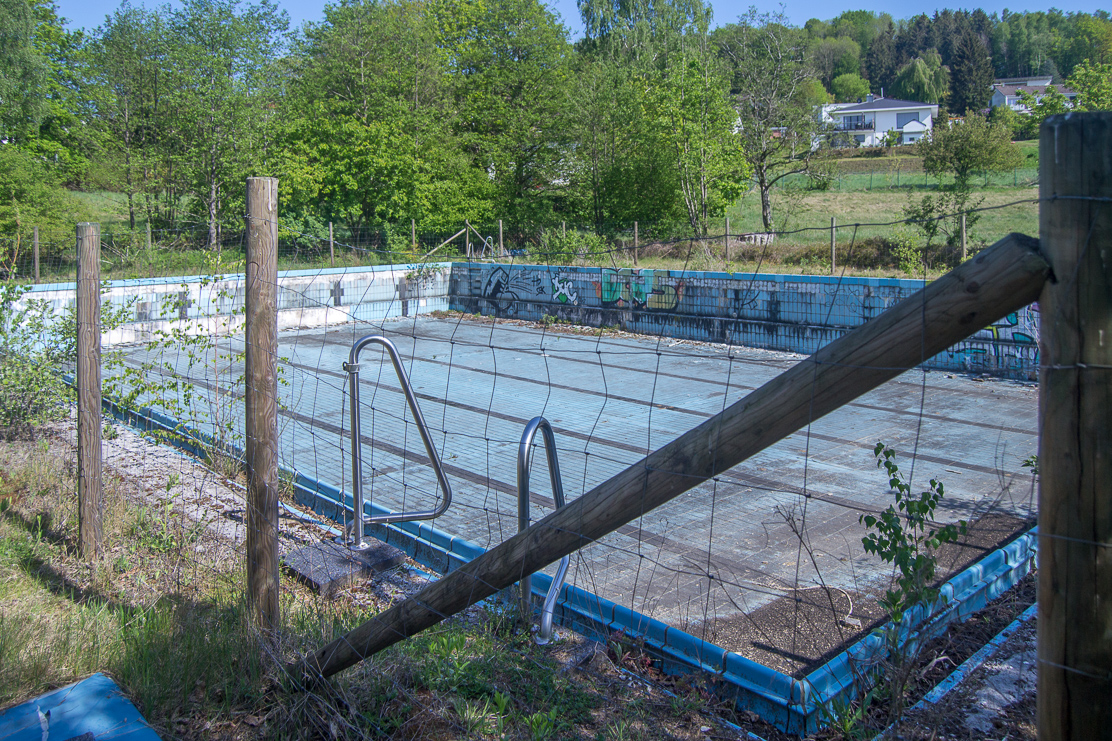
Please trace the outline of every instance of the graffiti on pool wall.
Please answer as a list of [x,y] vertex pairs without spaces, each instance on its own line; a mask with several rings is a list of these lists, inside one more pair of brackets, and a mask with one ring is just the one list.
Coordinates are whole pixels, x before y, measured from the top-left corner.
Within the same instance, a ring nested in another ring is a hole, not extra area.
[[534,299],[545,294],[544,284],[540,276],[534,272],[523,270],[508,270],[501,266],[495,266],[486,276],[482,282],[481,297],[491,303],[496,313],[516,313],[518,301]]
[[578,294],[574,291],[571,279],[566,277],[562,274],[556,273],[551,280],[553,289],[552,292],[552,298],[563,303],[578,304]]
[[607,268],[602,271],[601,280],[593,283],[596,294],[603,306],[623,308],[629,306],[639,309],[660,310],[665,311],[675,309],[682,298],[684,286],[683,280],[676,280],[674,286],[654,281],[654,270],[642,270],[625,268],[619,269]]
[[960,343],[948,352],[950,358],[963,363],[968,367],[990,367],[1012,370],[1028,369],[1032,374],[1037,368],[1039,356],[1039,308],[1037,302],[1010,314],[986,328],[981,330],[968,340]]

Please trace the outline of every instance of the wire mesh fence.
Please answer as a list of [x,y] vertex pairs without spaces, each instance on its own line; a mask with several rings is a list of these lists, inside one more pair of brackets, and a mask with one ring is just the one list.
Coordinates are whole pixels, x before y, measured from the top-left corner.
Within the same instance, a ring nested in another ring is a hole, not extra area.
[[[677,235],[664,228],[613,229],[606,239],[588,239],[567,225],[543,230],[467,225],[464,233],[368,233],[328,238],[285,230],[278,226],[277,365],[278,548],[287,567],[306,546],[350,538],[354,527],[406,553],[403,567],[338,589],[379,634],[399,631],[388,610],[435,622],[454,611],[398,601],[509,541],[520,529],[523,498],[535,523],[555,511],[555,495],[538,457],[527,490],[519,490],[523,430],[538,416],[550,422],[568,504],[637,466],[652,453],[738,404],[825,345],[913,295],[926,281],[709,272],[734,251],[749,250],[758,266],[775,252],[775,241],[809,233]],[[668,473],[692,479],[689,490],[597,537],[585,521],[567,535],[578,539],[553,611],[559,623],[618,646],[648,647],[666,668],[716,668],[806,710],[808,678],[891,616],[878,599],[892,585],[893,569],[864,550],[865,517],[879,517],[893,501],[889,477],[876,470],[878,441],[896,448],[902,477],[918,491],[931,479],[945,481],[945,497],[931,516],[938,524],[969,523],[963,539],[940,550],[938,579],[946,579],[1029,529],[1035,510],[1033,479],[1022,463],[1037,453],[1036,388],[991,378],[1032,378],[1037,367],[1037,307],[1017,307],[967,343],[917,359],[916,367],[830,414],[809,416],[800,431],[711,477],[687,469],[679,458]],[[106,535],[117,570],[126,576],[134,553],[174,552],[177,570],[146,590],[187,596],[212,580],[241,590],[247,543],[245,364],[246,235],[227,231],[215,250],[200,229],[151,233],[151,246],[104,234],[101,259],[113,276],[131,270],[136,279],[115,281],[104,287],[104,390],[118,419],[140,426],[145,438],[120,425],[107,434],[105,465],[130,491],[129,530]],[[302,638],[273,654],[279,665],[347,632],[353,616],[306,631],[292,605],[292,573],[282,572],[284,623]],[[433,457],[452,488],[452,504],[437,518],[363,525],[363,518],[440,507],[447,494]],[[46,315],[62,315],[72,296],[62,288],[30,292]],[[370,334],[388,339],[401,356],[397,367],[377,345],[352,358],[352,346]],[[68,251],[50,247],[43,283],[72,269]],[[841,244],[840,266],[867,248],[855,224]],[[532,579],[536,610],[556,576],[555,562]],[[464,705],[435,711],[455,730],[468,729]],[[675,260],[668,269],[633,267],[635,254]],[[498,593],[507,587],[475,573],[473,590]],[[430,647],[454,667],[448,632]],[[512,595],[488,614],[514,622]],[[358,721],[389,734],[393,720],[382,716]],[[407,702],[429,710],[436,702],[406,689]],[[535,704],[522,703],[521,729],[535,721]],[[798,721],[773,713],[775,723],[799,730]],[[155,442],[169,442],[193,454],[183,458]],[[366,506],[355,512],[355,474]],[[29,274],[22,252],[13,274]],[[434,686],[459,687],[441,676]]]

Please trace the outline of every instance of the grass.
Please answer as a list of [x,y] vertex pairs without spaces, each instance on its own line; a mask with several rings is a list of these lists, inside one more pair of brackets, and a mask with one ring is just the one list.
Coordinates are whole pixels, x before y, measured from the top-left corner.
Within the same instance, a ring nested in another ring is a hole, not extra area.
[[601,653],[581,669],[560,668],[568,652],[583,644],[536,646],[508,609],[481,606],[406,641],[308,691],[287,676],[281,667],[368,619],[366,606],[345,595],[326,601],[284,576],[281,583],[282,629],[273,637],[254,630],[244,598],[243,550],[174,509],[152,506],[140,483],[105,472],[105,555],[89,564],[78,556],[75,454],[70,442],[42,436],[36,441],[0,442],[0,709],[101,671],[114,678],[163,738],[398,739],[514,739],[701,738],[700,727],[722,729],[704,688],[688,682],[671,683],[673,693],[634,685]]
[[[806,273],[829,273],[830,219],[837,219],[838,265],[850,275],[893,277],[924,277],[922,271],[913,276],[900,269],[900,262],[891,253],[891,241],[919,239],[914,229],[903,223],[903,210],[911,201],[936,190],[939,182],[923,175],[920,159],[898,151],[890,156],[849,157],[836,160],[840,175],[828,190],[807,189],[803,180],[773,190],[773,211],[779,233],[773,246],[766,249],[740,245],[732,246],[729,265],[723,259],[721,236],[726,232],[724,219],[715,220],[710,229],[712,239],[698,244],[686,240],[653,243],[650,229],[642,225],[641,267],[655,268]],[[127,228],[126,199],[121,193],[87,192],[78,194],[103,222],[104,279],[213,273],[211,255],[171,234],[157,234],[152,250],[145,249],[145,222],[133,233]],[[1035,235],[1038,231],[1037,187],[1031,182],[1037,175],[1037,142],[1019,143],[1025,166],[1014,172],[974,178],[975,197],[983,197],[979,219],[967,238],[971,253],[1014,231]],[[280,245],[279,269],[317,269],[331,265],[326,246],[306,248],[284,242]],[[731,234],[763,232],[758,194],[750,191],[728,210]],[[388,254],[340,248],[336,250],[335,267],[354,267],[389,262]],[[76,262],[70,248],[42,268],[43,280],[72,280]],[[238,236],[226,246],[227,270],[241,270],[243,247]],[[632,267],[631,256],[624,252],[606,256],[594,264]],[[926,278],[944,273],[944,264],[926,271]],[[900,186],[894,185],[899,171]]]

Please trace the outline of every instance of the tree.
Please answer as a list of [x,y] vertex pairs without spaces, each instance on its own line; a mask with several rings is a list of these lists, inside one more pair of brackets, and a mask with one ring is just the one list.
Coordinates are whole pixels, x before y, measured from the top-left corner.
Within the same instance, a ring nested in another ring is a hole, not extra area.
[[974,172],[1001,172],[1018,166],[1021,160],[1018,148],[1012,143],[1008,129],[1004,125],[991,123],[984,117],[978,114],[970,114],[961,122],[952,122],[948,125],[940,123],[933,128],[929,136],[922,139],[916,144],[916,154],[923,158],[923,169],[932,175],[952,174],[956,182],[966,186]]
[[1112,62],[1101,64],[1086,60],[1074,68],[1073,74],[1068,81],[1068,86],[1078,94],[1076,105],[1079,110],[1090,111],[1112,111]]
[[19,138],[36,129],[46,110],[42,87],[46,84],[47,62],[35,45],[35,21],[32,4],[26,0],[4,0],[0,5],[0,138]]
[[972,196],[970,181],[974,172],[999,172],[1017,167],[1021,161],[1020,151],[1011,140],[1008,128],[1002,123],[991,123],[978,113],[969,113],[963,121],[934,126],[929,136],[916,143],[916,154],[922,157],[924,170],[932,175],[953,174],[954,182],[918,199],[912,198],[904,210],[905,216],[917,226],[927,239],[926,255],[939,231],[946,235],[948,245],[954,247],[959,238],[961,214],[966,213],[965,225],[967,230],[972,230],[979,217],[976,210],[985,198]]
[[775,231],[771,200],[771,190],[775,184],[791,174],[808,172],[811,168],[820,123],[805,92],[814,73],[806,57],[805,38],[801,32],[788,26],[782,15],[760,14],[753,10],[738,22],[719,29],[716,37],[720,53],[732,72],[730,91],[737,117],[737,135],[760,195],[762,218],[765,230]]
[[678,46],[669,57],[664,69],[663,84],[646,95],[661,122],[672,150],[688,221],[695,234],[707,235],[709,216],[718,216],[739,196],[749,175],[742,150],[732,132],[735,117],[727,99],[728,83],[720,68],[721,62],[711,47],[709,31],[710,13],[708,9],[676,38]]
[[162,18],[156,13],[131,6],[126,0],[97,32],[86,51],[87,67],[90,72],[88,90],[103,137],[102,179],[111,187],[122,189],[127,197],[130,229],[136,228],[137,195],[145,194],[148,220],[151,216],[151,197],[159,190],[155,180],[159,154],[157,148],[161,123],[159,112],[164,102],[160,82],[164,80],[162,65],[165,52],[165,36]]
[[883,91],[891,93],[898,69],[893,27],[889,24],[888,28],[884,28],[869,47],[865,59],[865,70],[873,93],[879,94]]
[[57,174],[38,157],[16,146],[0,144],[0,238],[0,277],[8,278],[15,267],[28,252],[34,227],[39,226],[44,256],[49,254],[49,246],[53,244],[72,243],[73,225],[81,213],[79,205],[59,183]]
[[856,74],[844,74],[835,78],[831,85],[831,91],[834,96],[835,102],[844,103],[862,101],[870,91],[869,83]]
[[822,39],[814,43],[810,49],[811,64],[822,83],[829,89],[833,79],[844,74],[858,74],[861,66],[860,59],[861,48],[859,44],[851,38],[846,37]]
[[971,111],[979,111],[988,107],[993,79],[993,69],[988,51],[981,39],[972,32],[967,32],[961,36],[954,52],[951,65],[951,84],[949,106],[951,110],[961,114]]
[[216,248],[225,222],[240,219],[244,180],[261,160],[266,132],[273,122],[275,91],[272,77],[288,19],[270,0],[240,7],[237,0],[185,0],[180,10],[172,10],[168,20],[167,81],[170,90],[162,143],[168,155],[167,169],[175,174],[171,184],[190,196],[192,205],[208,227],[208,247]]
[[570,143],[565,140],[567,129],[563,124],[568,73],[568,46],[564,28],[540,0],[447,0],[438,11],[444,51],[452,81],[452,95],[458,114],[454,129],[471,155],[474,168],[489,174],[496,189],[495,207],[499,213],[519,224],[550,222],[563,196],[560,184]]
[[892,95],[897,98],[924,103],[940,103],[946,96],[949,90],[950,71],[942,63],[941,57],[935,49],[928,49],[922,55],[911,60],[899,69],[892,87]]

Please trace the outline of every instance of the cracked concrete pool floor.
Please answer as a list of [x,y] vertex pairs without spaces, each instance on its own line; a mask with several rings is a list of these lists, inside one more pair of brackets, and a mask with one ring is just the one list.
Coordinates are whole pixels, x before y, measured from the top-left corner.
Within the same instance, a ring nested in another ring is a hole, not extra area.
[[[791,674],[804,673],[879,619],[875,598],[888,584],[891,570],[862,550],[860,515],[880,511],[891,501],[885,476],[876,469],[872,451],[878,440],[893,446],[918,492],[931,477],[944,481],[946,496],[936,516],[943,521],[966,519],[974,523],[973,538],[948,556],[947,568],[958,568],[1030,526],[1034,511],[1032,479],[1020,463],[1037,449],[1037,386],[940,372],[910,371],[711,480],[576,553],[567,579],[586,590]],[[353,324],[279,334],[284,399],[279,419],[282,462],[309,476],[351,490],[347,378],[342,366],[355,338],[377,332],[396,343],[453,488],[453,506],[434,525],[489,549],[517,531],[516,448],[527,420],[543,414],[554,427],[565,493],[572,500],[802,360],[802,355],[616,333],[562,332],[522,322],[412,317],[377,325]],[[392,510],[430,508],[441,496],[393,369],[377,349],[363,352],[360,388],[364,486],[368,497]],[[127,348],[128,362],[163,361],[207,395],[200,410],[225,408],[225,418],[242,419],[240,392],[231,382],[241,374],[242,335],[220,341],[220,352],[192,360],[186,351]],[[533,518],[553,506],[542,455],[537,456],[531,481]]]

